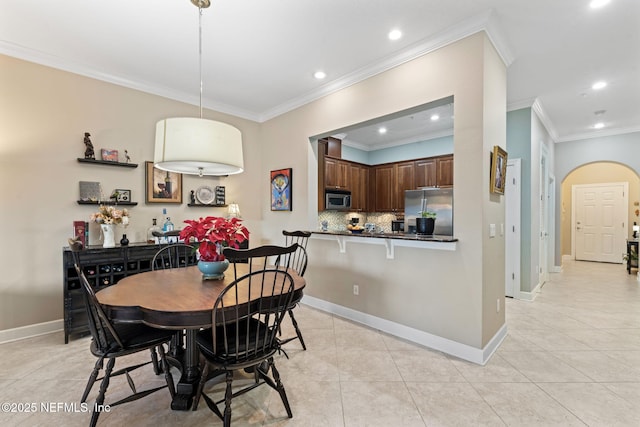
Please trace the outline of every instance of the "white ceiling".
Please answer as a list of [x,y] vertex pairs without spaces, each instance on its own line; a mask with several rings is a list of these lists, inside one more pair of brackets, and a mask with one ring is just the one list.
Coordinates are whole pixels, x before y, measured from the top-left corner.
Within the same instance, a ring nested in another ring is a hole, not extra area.
[[[556,142],[640,130],[640,0],[615,0],[600,10],[589,9],[589,0],[270,0],[213,0],[210,8],[203,10],[203,106],[254,120],[264,121],[428,51],[483,29],[488,33],[508,67],[508,109],[534,106]],[[2,0],[0,7],[0,53],[40,63],[198,105],[199,99],[198,45],[198,9],[188,0],[58,0],[54,1]],[[397,41],[389,41],[386,34],[393,28],[402,29],[403,37]],[[606,80],[609,86],[597,92],[590,88],[596,80]],[[320,68],[328,74],[324,82],[313,79],[313,73]],[[596,120],[606,123],[602,130],[592,129]],[[607,110],[596,118],[597,110]]]

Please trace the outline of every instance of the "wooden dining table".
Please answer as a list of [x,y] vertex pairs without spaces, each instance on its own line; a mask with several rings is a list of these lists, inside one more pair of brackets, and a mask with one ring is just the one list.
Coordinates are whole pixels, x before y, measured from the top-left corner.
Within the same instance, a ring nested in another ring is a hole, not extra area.
[[[203,280],[202,273],[195,266],[145,272],[125,277],[115,284],[99,291],[96,295],[99,302],[103,307],[108,317],[115,322],[141,322],[154,327],[166,329],[186,330],[185,346],[181,361],[182,373],[176,389],[176,394],[170,406],[175,410],[188,410],[191,406],[200,372],[199,365],[199,354],[196,343],[196,334],[199,329],[212,327],[212,309],[221,292],[235,280],[232,264],[226,272],[222,280]],[[294,280],[294,300],[300,300],[306,281],[292,269],[287,269]],[[249,264],[239,262],[236,266],[238,278],[249,272]],[[238,305],[246,304],[260,296],[256,294],[239,301]]]

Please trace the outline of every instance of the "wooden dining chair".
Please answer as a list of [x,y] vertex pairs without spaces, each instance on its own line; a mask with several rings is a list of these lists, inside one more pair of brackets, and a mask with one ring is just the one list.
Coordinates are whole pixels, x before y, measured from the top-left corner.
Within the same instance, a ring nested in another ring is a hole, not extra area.
[[152,270],[166,269],[186,267],[197,264],[196,253],[195,247],[191,245],[182,243],[178,243],[176,244],[171,244],[160,249],[154,256],[152,260]]
[[[311,233],[306,231],[289,231],[283,230],[282,233],[285,237],[285,247],[295,243],[298,244],[298,249],[293,255],[291,261],[291,268],[295,270],[300,276],[304,276],[307,266],[308,260],[306,248]],[[306,346],[299,326],[295,318],[293,310],[298,304],[302,298],[302,294],[297,298],[293,300],[291,307],[287,310],[297,336],[283,339],[279,338],[282,345],[294,340],[298,339],[302,346],[303,350],[306,350]]]
[[[289,419],[293,416],[280,375],[275,365],[273,356],[281,348],[277,336],[277,331],[294,295],[294,281],[292,276],[287,270],[290,260],[299,245],[295,244],[288,247],[266,246],[245,250],[224,249],[224,255],[232,263],[234,274],[234,281],[224,289],[215,302],[212,312],[212,328],[198,332],[196,341],[201,354],[206,361],[196,393],[193,410],[196,410],[201,396],[210,408],[222,421],[225,427],[231,424],[231,406],[232,398],[245,393],[263,384],[267,384],[278,392],[287,412]],[[216,401],[203,392],[204,385],[211,378],[218,375],[222,370],[225,374],[226,388],[224,398]],[[242,369],[254,371],[254,381],[238,390],[234,391],[232,387],[234,371]],[[240,259],[249,259],[249,273],[238,276],[236,261]],[[281,261],[279,265],[272,265],[276,256]],[[224,401],[224,411],[217,406]]]
[[[97,300],[94,290],[88,281],[81,267],[79,259],[80,247],[72,245],[71,249],[74,260],[74,266],[82,288],[87,311],[89,327],[92,337],[90,349],[91,353],[98,358],[87,383],[81,399],[81,404],[85,402],[93,386],[97,381],[101,380],[99,392],[93,408],[90,426],[95,426],[104,404],[106,392],[111,378],[124,374],[132,391],[130,395],[108,405],[112,407],[139,399],[167,387],[172,399],[175,394],[173,379],[166,357],[163,345],[168,345],[174,335],[173,331],[154,328],[141,323],[112,323]],[[165,378],[166,385],[138,391],[130,374],[134,370],[151,363],[157,364],[152,360],[129,366],[113,371],[117,358],[152,349],[158,351]],[[105,358],[107,362],[102,378],[97,378],[104,366]]]
[[[153,271],[158,270],[178,268],[182,268],[197,264],[196,249],[194,246],[183,243],[170,244],[157,251],[152,260],[151,265]],[[170,354],[177,359],[184,346],[184,342],[185,330],[176,331],[170,346]]]

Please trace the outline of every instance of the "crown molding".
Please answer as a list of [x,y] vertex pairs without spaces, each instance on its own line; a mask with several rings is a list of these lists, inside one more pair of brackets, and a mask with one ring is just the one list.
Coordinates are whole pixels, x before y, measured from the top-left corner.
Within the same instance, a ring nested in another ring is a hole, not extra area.
[[489,10],[436,34],[422,40],[394,54],[359,69],[340,78],[319,87],[302,96],[290,100],[264,112],[260,116],[260,122],[266,121],[328,95],[350,86],[436,50],[472,35],[481,31],[485,31],[506,66],[510,65],[513,61],[513,55],[507,46],[493,11]]
[[[150,84],[99,71],[86,64],[43,52],[0,40],[0,53],[12,57],[68,72],[86,77],[151,94],[196,106],[199,106],[199,97],[192,94],[174,90],[163,86]],[[259,115],[253,112],[221,103],[217,103],[204,98],[202,107],[219,112],[254,121],[259,121]]]
[[557,142],[558,138],[559,138],[556,130],[552,122],[549,118],[540,100],[541,99],[536,99],[532,105],[532,109],[536,114],[551,137],[554,142]]
[[431,133],[427,136],[417,136],[380,144],[372,145],[366,145],[346,139],[342,139],[342,144],[354,148],[364,151],[369,152],[387,148],[409,144],[422,142],[453,135],[453,129]]
[[597,130],[576,134],[567,135],[557,139],[555,142],[558,143],[564,142],[577,141],[587,139],[600,138],[604,137],[621,135],[626,134],[640,132],[640,126],[634,126],[636,127],[620,128],[613,128]]
[[[485,32],[507,67],[514,60],[493,10],[488,10],[409,46],[402,50],[365,66],[303,95],[292,99],[261,113],[255,112],[206,99],[203,100],[203,107],[223,113],[258,122],[266,121],[316,100],[441,48],[481,31]],[[191,94],[161,86],[142,82],[107,73],[102,72],[86,64],[53,55],[0,40],[0,53],[21,59],[95,79],[194,105],[199,105],[199,100]]]
[[530,98],[526,99],[513,102],[507,104],[507,112],[509,112],[525,108],[531,108],[536,100],[536,98]]

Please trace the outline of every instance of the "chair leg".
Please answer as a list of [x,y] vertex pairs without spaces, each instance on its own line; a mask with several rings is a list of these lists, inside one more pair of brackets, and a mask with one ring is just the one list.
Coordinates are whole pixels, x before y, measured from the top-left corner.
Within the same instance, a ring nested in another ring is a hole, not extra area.
[[271,368],[273,377],[275,381],[276,385],[276,389],[280,395],[282,401],[284,405],[287,412],[289,418],[293,417],[290,405],[287,398],[285,389],[281,381],[279,373],[274,364],[273,358],[269,358],[269,365]]
[[162,364],[162,368],[164,372],[166,381],[171,396],[172,400],[176,394],[172,375],[170,371],[170,367],[167,361],[165,351],[162,343],[158,347],[158,351],[159,351]]
[[196,393],[194,397],[194,400],[192,410],[196,412],[198,405],[201,398],[203,389],[207,379],[209,369],[209,365],[205,361],[204,367],[202,371],[201,377],[197,387]]
[[233,396],[232,389],[233,371],[226,371],[226,382],[225,403],[224,418],[223,423],[224,427],[231,427],[231,408],[232,394]]
[[90,424],[91,427],[95,427],[96,424],[104,403],[106,391],[109,385],[111,373],[115,364],[115,358],[109,358],[105,371],[103,379],[100,386],[100,390],[93,409],[92,416]]
[[96,381],[100,370],[103,368],[103,362],[104,358],[100,357],[96,362],[93,370],[89,378],[83,394],[81,399],[81,403],[86,402],[87,397]]
[[293,313],[293,309],[289,309],[288,312],[296,332],[296,334],[301,343],[302,347],[306,352],[306,346],[303,337]]
[[178,358],[183,350],[183,341],[184,331],[181,330],[175,333],[171,340],[169,352],[172,356]]
[[161,367],[158,358],[157,352],[155,347],[154,347],[150,349],[150,351],[153,368],[155,375],[159,375],[161,371]]

